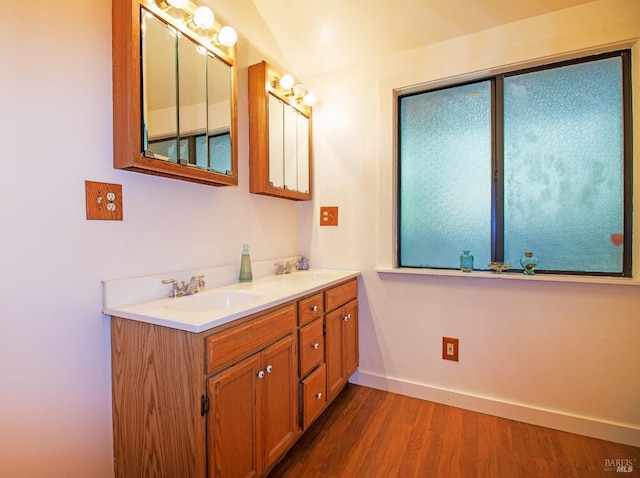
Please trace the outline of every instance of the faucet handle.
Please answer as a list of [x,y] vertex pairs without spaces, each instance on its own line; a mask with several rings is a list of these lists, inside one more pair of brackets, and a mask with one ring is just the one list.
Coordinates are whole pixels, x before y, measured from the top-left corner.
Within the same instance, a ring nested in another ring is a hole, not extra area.
[[164,279],[163,281],[162,279],[162,284],[172,284],[172,288],[169,297],[176,297],[179,289],[178,282],[174,279]]
[[200,288],[204,288],[205,286],[205,275],[203,274],[199,274],[191,277],[191,281],[198,281],[198,285]]
[[285,271],[286,266],[281,263],[283,262],[278,262],[273,264],[276,268],[275,274],[278,275],[283,275]]

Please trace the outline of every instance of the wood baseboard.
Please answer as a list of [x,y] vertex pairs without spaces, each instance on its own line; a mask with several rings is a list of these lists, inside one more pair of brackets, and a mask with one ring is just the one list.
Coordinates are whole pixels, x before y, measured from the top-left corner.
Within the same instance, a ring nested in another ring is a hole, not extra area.
[[628,424],[609,422],[597,418],[575,415],[565,412],[537,407],[526,404],[506,401],[495,398],[470,394],[431,386],[373,374],[361,371],[357,371],[349,381],[356,384],[464,409],[531,424],[623,444],[640,447],[640,428]]

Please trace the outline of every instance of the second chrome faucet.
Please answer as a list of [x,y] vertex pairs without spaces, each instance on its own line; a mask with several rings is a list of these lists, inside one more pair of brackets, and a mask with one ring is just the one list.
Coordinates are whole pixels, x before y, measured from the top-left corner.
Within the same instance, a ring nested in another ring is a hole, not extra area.
[[288,274],[293,270],[295,270],[299,268],[299,264],[300,263],[287,261],[286,264],[280,263],[282,262],[274,263],[274,265],[276,268],[275,274],[278,275]]

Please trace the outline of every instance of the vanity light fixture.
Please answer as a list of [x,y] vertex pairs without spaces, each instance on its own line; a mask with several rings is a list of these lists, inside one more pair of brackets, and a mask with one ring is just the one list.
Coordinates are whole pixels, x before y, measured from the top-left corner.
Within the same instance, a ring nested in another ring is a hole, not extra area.
[[291,74],[284,74],[281,78],[273,80],[268,86],[276,90],[281,90],[285,96],[293,97],[296,102],[305,104],[307,106],[312,106],[317,102],[317,97],[312,93],[308,93],[303,85],[299,83],[295,83],[295,80]]
[[293,77],[289,74],[286,74],[282,76],[282,77],[279,81],[279,86],[286,90],[289,90],[293,88],[295,81]]
[[226,26],[221,28],[221,29],[215,37],[215,41],[225,46],[230,47],[234,45],[237,41],[237,34],[234,28]]
[[213,27],[214,23],[214,15],[212,10],[208,7],[204,6],[200,6],[195,10],[193,17],[193,21],[196,26],[203,29],[209,29]]
[[235,45],[237,41],[237,34],[234,28],[230,26],[225,26],[216,31],[215,17],[213,12],[208,6],[200,6],[196,8],[194,4],[188,0],[156,0],[156,5],[164,10],[174,8],[183,10],[188,21],[177,19],[184,25],[192,29],[196,33],[203,34],[197,30],[208,30],[213,29],[214,31],[210,38],[213,44],[222,45],[227,47],[231,47]]
[[312,106],[316,103],[317,99],[316,95],[312,93],[308,93],[303,97],[302,102],[308,106]]
[[292,93],[295,99],[303,98],[306,93],[306,89],[304,85],[297,83],[299,84],[294,85],[292,89]]

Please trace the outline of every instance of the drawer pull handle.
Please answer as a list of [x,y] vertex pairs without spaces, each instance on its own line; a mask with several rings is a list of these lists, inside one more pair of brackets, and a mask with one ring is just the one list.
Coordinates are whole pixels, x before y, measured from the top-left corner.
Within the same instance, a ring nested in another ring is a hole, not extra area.
[[319,349],[319,343],[315,343],[312,345],[313,349],[317,349],[315,350]]
[[313,305],[315,306],[312,306],[311,310],[315,312],[317,312],[319,309],[317,305]]
[[317,393],[316,397],[319,399],[322,399],[322,393],[318,392],[320,393]]
[[351,317],[351,314],[348,314],[344,317],[343,318],[344,321],[348,321]]
[[271,365],[267,365],[267,368],[266,366],[265,370],[267,373],[271,373],[273,371],[273,367]]
[[263,379],[265,375],[265,372],[261,370],[261,371],[258,372],[257,375],[258,378]]

